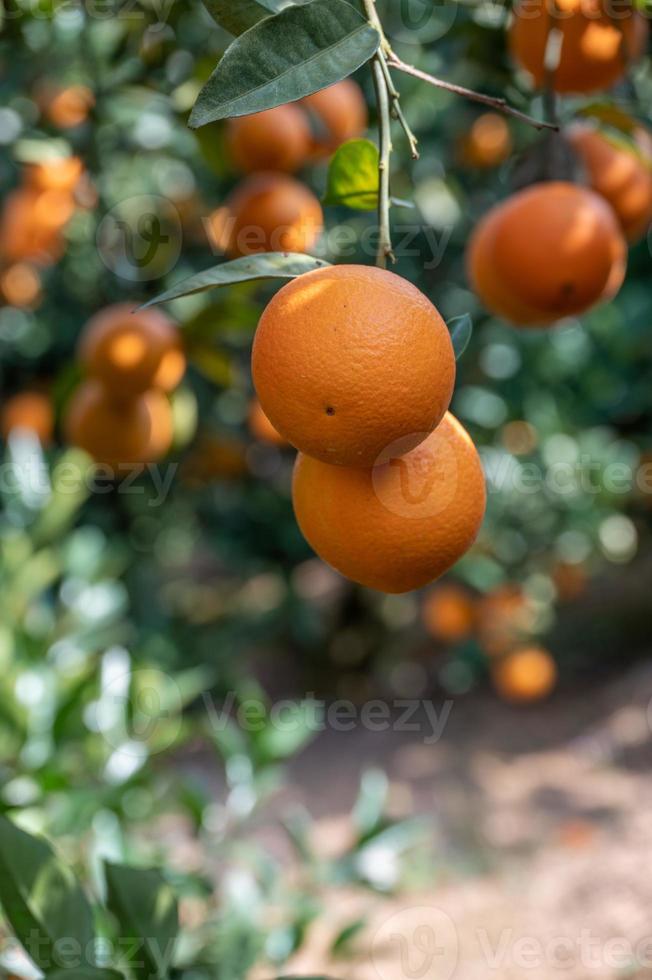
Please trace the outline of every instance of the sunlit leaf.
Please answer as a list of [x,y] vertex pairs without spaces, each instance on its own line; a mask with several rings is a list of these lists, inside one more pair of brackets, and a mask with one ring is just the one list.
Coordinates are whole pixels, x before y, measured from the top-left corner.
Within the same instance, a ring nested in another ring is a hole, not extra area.
[[262,253],[225,262],[185,279],[146,303],[142,308],[201,292],[217,287],[227,286],[248,281],[276,278],[291,279],[310,271],[328,266],[329,262],[306,255],[295,253]]
[[216,120],[260,111],[302,98],[345,78],[371,58],[379,46],[379,35],[356,9],[344,0],[312,0],[306,4],[290,7],[275,16],[262,20],[235,40],[227,50],[197,99],[189,120],[191,127],[196,128]]
[[49,844],[22,831],[6,818],[0,815],[0,900],[4,912],[16,935],[33,961],[46,972],[56,965],[64,967],[67,954],[77,960],[93,947],[94,931],[91,909],[74,874],[57,860]]
[[365,139],[356,139],[344,143],[337,151],[330,162],[326,194],[324,200],[325,205],[344,205],[357,210],[374,210],[378,205],[379,181],[379,151],[374,143]]

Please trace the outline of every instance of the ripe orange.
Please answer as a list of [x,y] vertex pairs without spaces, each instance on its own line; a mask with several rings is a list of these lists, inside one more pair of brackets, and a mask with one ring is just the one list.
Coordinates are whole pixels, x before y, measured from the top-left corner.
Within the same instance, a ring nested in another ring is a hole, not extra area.
[[481,115],[474,121],[468,134],[462,142],[462,161],[470,167],[485,168],[495,167],[508,158],[512,150],[512,140],[509,127],[505,119],[497,113],[489,112]]
[[50,122],[55,126],[62,129],[68,129],[79,125],[86,120],[87,116],[95,101],[92,91],[84,85],[74,85],[50,93],[46,100],[45,107],[45,114]]
[[314,141],[314,148],[318,155],[327,155],[335,151],[343,142],[361,136],[368,126],[368,113],[365,98],[358,84],[351,79],[347,78],[326,88],[322,89],[303,99],[302,103],[316,118],[316,127],[318,131]]
[[130,397],[155,387],[169,392],[177,386],[185,371],[185,359],[176,325],[163,313],[157,309],[142,310],[135,313],[128,304],[118,304],[104,308],[89,320],[85,327],[79,343],[79,357],[88,374],[102,382],[113,397]]
[[288,283],[271,300],[260,319],[252,351],[253,380],[261,405],[275,428],[296,448],[322,461],[345,465],[373,466],[380,454],[400,439],[402,453],[414,448],[438,425],[450,403],[455,379],[455,361],[450,335],[442,318],[427,297],[408,281],[388,271],[361,265],[339,265],[309,272]]
[[477,610],[478,638],[486,653],[492,656],[497,656],[508,652],[524,641],[532,630],[534,625],[534,609],[524,593],[518,585],[507,584],[499,587],[484,595],[479,601]]
[[626,267],[627,246],[613,211],[604,199],[591,190],[566,182],[559,181],[536,184],[516,193],[490,210],[476,226],[469,242],[467,260],[469,277],[476,292],[490,311],[520,325],[548,324],[563,317],[583,313],[598,302],[613,297],[623,283]]
[[258,400],[254,398],[250,405],[248,417],[248,421],[250,432],[257,440],[279,446],[286,446],[287,442],[274,427],[264,412]]
[[117,471],[137,465],[156,461],[168,452],[173,438],[172,415],[168,400],[161,391],[153,389],[132,399],[117,401],[111,398],[99,382],[93,379],[81,384],[71,399],[66,414],[65,427],[68,440],[88,452],[96,461]]
[[458,585],[451,584],[438,587],[426,597],[422,610],[422,616],[425,628],[430,635],[436,639],[445,643],[456,643],[466,638],[472,633],[475,623],[475,606],[468,592]]
[[51,442],[54,428],[54,415],[51,402],[47,395],[36,391],[24,391],[9,398],[2,408],[1,424],[3,438],[7,439],[12,431],[21,429],[33,432],[44,446]]
[[26,262],[19,262],[9,266],[0,275],[0,292],[7,303],[12,306],[19,308],[27,308],[36,306],[41,294],[41,279],[35,267]]
[[83,173],[83,165],[79,157],[60,157],[44,160],[38,163],[28,164],[25,169],[25,180],[28,185],[42,191],[63,191],[72,192],[76,187]]
[[617,15],[612,17],[605,0],[518,0],[515,6],[513,20],[509,35],[510,48],[515,61],[531,75],[536,86],[542,87],[546,80],[544,61],[549,32],[554,28],[560,31],[562,40],[559,62],[552,79],[553,88],[559,92],[589,93],[608,88],[616,83],[623,75],[629,62],[641,56],[647,43],[648,29],[646,20],[636,10],[619,8]]
[[306,253],[314,246],[323,228],[323,213],[319,201],[309,188],[289,176],[272,173],[262,173],[246,178],[230,196],[225,205],[210,217],[210,231],[213,243],[231,258],[260,252],[279,251]]
[[606,199],[614,210],[629,241],[636,241],[644,235],[652,219],[652,139],[649,133],[641,127],[633,128],[633,144],[628,144],[624,138],[619,140],[602,133],[591,124],[577,124],[567,129],[567,135],[587,171],[588,180],[592,188]]
[[360,87],[352,79],[346,79],[297,102],[288,103],[269,110],[228,120],[226,134],[227,148],[234,164],[245,173],[268,170],[292,173],[298,171],[312,157],[331,153],[344,141],[361,135],[366,128],[368,120],[366,103]]
[[181,469],[181,477],[186,484],[192,486],[204,486],[216,480],[234,480],[243,477],[248,471],[245,445],[238,440],[209,433],[204,433],[199,438],[193,450],[186,456]]
[[395,454],[372,468],[334,466],[300,453],[295,466],[293,485],[293,503],[298,524],[306,539],[321,558],[342,574],[360,584],[388,593],[400,593],[419,588],[443,574],[469,549],[478,533],[485,511],[485,483],[479,456],[468,434],[451,414],[447,413],[438,427],[420,445],[403,456]]
[[281,171],[291,173],[299,169],[305,162],[310,152],[312,138],[307,115],[297,103],[289,103],[262,112],[230,119],[227,124],[227,145],[233,164],[246,173],[263,170]]
[[557,680],[557,667],[549,652],[541,647],[526,647],[517,650],[492,665],[492,679],[497,692],[507,701],[525,703],[543,699],[551,693]]
[[69,193],[61,190],[40,191],[29,187],[21,187],[7,195],[0,218],[0,257],[9,262],[20,262],[28,260],[44,264],[57,260],[63,251],[61,231],[74,212],[74,203]]

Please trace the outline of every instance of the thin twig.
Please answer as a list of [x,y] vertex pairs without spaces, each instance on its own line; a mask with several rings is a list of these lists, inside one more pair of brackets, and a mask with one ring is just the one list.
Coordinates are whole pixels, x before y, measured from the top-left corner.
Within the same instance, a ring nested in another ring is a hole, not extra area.
[[408,141],[412,158],[418,160],[417,138],[411,129],[400,104],[400,94],[393,81],[387,65],[387,58],[394,55],[386,35],[375,5],[376,0],[363,0],[365,11],[370,24],[376,29],[380,36],[380,46],[377,53],[383,72],[391,103],[391,114],[400,124]]
[[393,51],[387,61],[388,67],[401,71],[436,87],[471,100],[485,105],[537,128],[538,130],[547,129],[558,131],[559,126],[554,123],[538,120],[510,106],[505,99],[498,97],[493,97],[438,78],[403,62]]
[[400,94],[394,83],[384,54],[379,51],[379,58],[383,71],[388,92],[392,103],[391,110],[394,117],[400,124],[408,141],[412,158],[416,160],[419,159],[419,152],[417,147],[418,141],[407,121],[400,104]]
[[391,140],[389,97],[380,55],[376,54],[373,59],[372,66],[378,113],[380,153],[379,168],[379,195],[378,212],[379,236],[376,263],[380,268],[386,268],[388,257],[394,263],[395,257],[392,249],[390,225],[390,160],[392,147]]

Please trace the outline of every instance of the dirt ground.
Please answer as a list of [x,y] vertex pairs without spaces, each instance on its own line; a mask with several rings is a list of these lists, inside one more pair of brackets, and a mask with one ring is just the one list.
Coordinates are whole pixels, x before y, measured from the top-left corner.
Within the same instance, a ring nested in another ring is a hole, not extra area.
[[[638,664],[630,672],[595,689],[557,696],[550,703],[525,709],[508,708],[488,695],[456,701],[438,742],[424,745],[424,732],[325,732],[292,764],[291,791],[315,815],[318,844],[333,852],[350,834],[348,815],[363,770],[374,765],[385,767],[391,777],[391,807],[396,815],[425,814],[432,828],[434,857],[430,885],[390,899],[335,889],[328,896],[328,913],[310,933],[307,945],[286,972],[343,976],[350,980],[438,980],[488,978],[613,977],[652,977],[652,666]],[[325,952],[343,924],[364,911],[370,920],[358,940],[355,962],[331,962]]]

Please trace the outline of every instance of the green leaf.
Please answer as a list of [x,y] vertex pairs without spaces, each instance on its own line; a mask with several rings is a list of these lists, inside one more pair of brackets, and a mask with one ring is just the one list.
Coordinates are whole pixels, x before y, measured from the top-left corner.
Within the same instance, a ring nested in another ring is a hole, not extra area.
[[68,961],[75,967],[92,952],[94,936],[92,911],[74,874],[57,860],[49,844],[22,831],[2,815],[0,821],[0,901],[7,919],[29,956],[45,972],[66,967]]
[[255,0],[204,0],[204,5],[217,24],[236,37],[253,26],[260,20],[278,12],[273,0],[268,2]]
[[175,943],[179,928],[177,901],[171,888],[157,869],[137,869],[105,862],[107,889],[107,906],[117,920],[120,928],[120,939],[135,947],[131,965],[137,975],[150,978],[167,976],[172,964]]
[[368,921],[363,917],[353,921],[342,929],[335,938],[331,945],[331,955],[342,956],[350,956],[352,951],[351,948],[355,939],[366,926]]
[[291,0],[203,0],[207,10],[218,24],[230,33],[237,36],[250,28],[263,18],[278,13],[290,4]]
[[344,143],[332,157],[329,168],[326,194],[324,198],[324,205],[344,205],[357,210],[375,210],[378,205],[379,183],[379,151],[374,143],[365,139],[355,139]]
[[379,46],[379,35],[353,6],[343,0],[312,0],[305,4],[288,7],[275,16],[264,19],[236,39],[227,50],[198,97],[189,120],[190,127],[197,128],[219,119],[257,112],[300,99],[345,78],[371,58]]
[[451,335],[456,360],[459,360],[469,344],[472,334],[473,328],[472,317],[468,314],[463,314],[448,321],[447,325]]
[[252,255],[225,262],[187,278],[143,305],[142,309],[160,303],[201,292],[217,287],[221,287],[249,281],[274,278],[291,279],[310,271],[328,266],[328,261],[297,253],[280,253],[276,252]]

